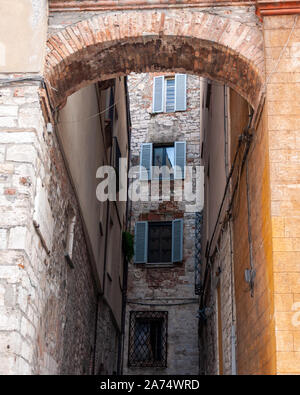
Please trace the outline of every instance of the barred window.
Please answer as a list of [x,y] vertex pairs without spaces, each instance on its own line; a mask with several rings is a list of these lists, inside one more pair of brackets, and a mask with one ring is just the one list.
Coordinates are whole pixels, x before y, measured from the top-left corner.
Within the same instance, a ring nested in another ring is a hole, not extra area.
[[129,351],[128,366],[133,367],[167,367],[167,317],[168,313],[163,311],[148,312],[142,311],[130,311]]

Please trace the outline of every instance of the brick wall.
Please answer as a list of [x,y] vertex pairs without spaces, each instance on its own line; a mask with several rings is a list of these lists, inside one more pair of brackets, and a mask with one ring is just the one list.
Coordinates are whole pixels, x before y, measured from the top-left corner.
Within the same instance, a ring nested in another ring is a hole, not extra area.
[[49,33],[45,63],[45,75],[54,107],[63,102],[67,96],[88,82],[93,82],[100,79],[107,79],[133,72],[146,72],[159,70],[174,71],[202,75],[227,84],[234,88],[256,108],[261,98],[264,73],[263,43],[260,23],[255,15],[255,7],[213,7],[206,10],[201,9],[161,10],[147,10],[119,12],[64,12],[50,14]]

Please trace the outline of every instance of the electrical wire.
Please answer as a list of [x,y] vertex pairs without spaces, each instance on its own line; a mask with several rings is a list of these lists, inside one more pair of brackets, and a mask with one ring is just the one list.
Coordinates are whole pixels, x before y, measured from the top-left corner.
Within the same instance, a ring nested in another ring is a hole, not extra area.
[[[91,115],[91,116],[77,120],[69,121],[59,121],[58,124],[62,124],[75,123],[83,122],[94,118],[106,112],[112,108],[122,100],[122,98],[120,98],[120,99],[114,102],[114,103],[103,110],[94,114]],[[140,80],[134,86],[130,88],[130,90],[134,90],[140,83],[144,82],[145,79],[147,75],[146,73],[144,77]],[[125,92],[125,97],[129,96],[129,92],[127,92],[126,94]]]
[[[248,154],[252,139],[252,135],[249,134],[250,125],[251,125],[253,117],[253,110],[249,118],[248,125],[239,139],[232,166],[229,175],[227,179],[223,196],[221,204],[219,208],[218,214],[213,233],[208,246],[207,255],[208,262],[207,263],[204,275],[200,304],[202,307],[205,294],[206,283],[208,275],[212,266],[211,263],[211,258],[210,251],[219,222],[223,207],[227,194],[227,193],[234,170],[236,166],[238,156],[243,142],[246,144],[246,148],[245,148],[242,161],[240,165],[241,169],[238,171],[242,171]],[[236,182],[232,195],[228,209],[226,211],[229,217],[233,207],[234,197],[238,187],[238,183]]]

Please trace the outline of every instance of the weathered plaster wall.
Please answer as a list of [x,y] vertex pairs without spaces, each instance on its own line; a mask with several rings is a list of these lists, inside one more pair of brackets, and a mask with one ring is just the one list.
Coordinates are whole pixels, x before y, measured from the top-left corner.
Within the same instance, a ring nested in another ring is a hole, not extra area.
[[[99,166],[103,164],[103,160],[107,154],[105,148],[101,131],[100,117],[91,117],[99,112],[99,106],[97,96],[96,85],[90,85],[80,90],[69,97],[66,106],[60,111],[58,119],[58,126],[59,134],[77,193],[91,244],[93,257],[97,267],[98,280],[102,285],[103,277],[104,246],[101,242],[104,238],[100,236],[99,224],[101,211],[105,211],[105,203],[101,203],[97,200],[96,193],[96,188],[99,181],[96,178],[96,172]],[[103,225],[105,228],[105,217]]]
[[0,29],[0,72],[6,72],[11,73],[16,72],[27,73],[38,73],[42,71],[44,62],[47,27],[48,7],[47,0],[1,0],[0,7],[1,22]]
[[[228,102],[229,88],[211,81],[210,93],[208,93],[208,80],[202,79],[202,98],[201,109],[203,120],[201,128],[201,140],[203,144],[203,156],[202,160],[205,167],[205,198],[202,241],[203,248],[202,252],[203,270],[205,267],[207,247],[214,233],[210,252],[212,256],[211,261],[212,267],[209,273],[207,294],[204,298],[204,307],[208,309],[203,312],[207,320],[200,319],[200,373],[205,374],[232,374],[234,364],[232,352],[232,327],[235,323],[234,279],[233,274],[232,247],[232,232],[230,223],[215,232],[216,222],[223,222],[218,217],[219,209],[222,202],[227,177],[230,171],[229,156],[230,137],[229,108]],[[201,276],[204,280],[204,269]],[[226,198],[227,206],[230,200]]]
[[[95,281],[95,273],[91,265],[78,204],[74,194],[55,135],[46,132],[39,101],[38,85],[27,85],[1,88],[0,117],[1,126],[0,135],[0,192],[0,231],[1,237],[0,254],[0,371],[4,374],[32,374],[65,373],[86,374],[91,372],[94,357],[95,345],[96,306],[98,302],[98,290]],[[76,217],[73,257],[74,270],[69,266],[64,256],[65,248],[63,244],[67,223],[66,209],[71,204]],[[103,362],[105,371],[112,373],[114,368],[112,360],[116,354],[116,345],[114,341],[109,354],[107,349],[97,347],[96,360],[98,364]],[[117,332],[111,318],[102,321],[99,317],[97,327],[99,346],[103,340],[102,331],[109,332],[110,339],[117,337]],[[36,218],[40,221],[39,225],[48,224],[47,229],[42,226],[36,231],[33,222],[33,216],[38,208],[40,213]],[[99,316],[110,317],[108,307],[100,301]]]

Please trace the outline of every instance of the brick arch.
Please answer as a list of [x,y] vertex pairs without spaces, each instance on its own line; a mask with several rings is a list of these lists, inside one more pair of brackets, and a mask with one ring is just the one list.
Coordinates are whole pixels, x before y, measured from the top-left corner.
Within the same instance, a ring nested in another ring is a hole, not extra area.
[[63,102],[67,96],[86,84],[133,72],[164,71],[177,71],[205,76],[213,80],[225,83],[234,89],[250,103],[253,108],[257,108],[263,90],[264,70],[263,40],[261,30],[257,27],[249,26],[232,19],[203,12],[175,10],[166,12],[162,11],[144,11],[98,15],[69,26],[48,38],[45,68],[45,80],[55,89],[50,89],[52,104],[56,106]]

